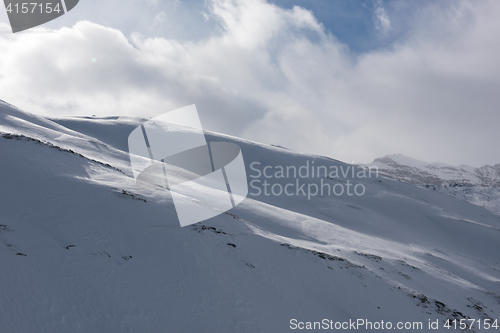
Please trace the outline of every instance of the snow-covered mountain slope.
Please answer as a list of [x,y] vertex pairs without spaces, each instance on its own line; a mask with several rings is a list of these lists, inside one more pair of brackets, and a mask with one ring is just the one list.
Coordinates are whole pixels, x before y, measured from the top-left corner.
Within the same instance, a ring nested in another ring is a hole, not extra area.
[[376,159],[367,166],[374,166],[378,167],[380,171],[391,177],[403,180],[410,183],[424,185],[429,184],[440,185],[456,183],[473,186],[479,186],[500,187],[500,163],[493,166],[486,165],[478,168],[465,165],[456,166],[439,163],[429,163],[410,158],[401,154],[389,155]]
[[[257,180],[244,201],[229,212],[191,226],[180,228],[169,192],[159,188],[155,190],[137,187],[132,176],[127,150],[127,135],[145,120],[126,118],[66,118],[50,119],[31,115],[0,101],[0,262],[0,332],[289,332],[294,322],[312,322],[326,319],[338,322],[361,319],[376,323],[421,322],[426,332],[429,320],[438,321],[442,332],[445,319],[500,319],[500,217],[472,204],[432,191],[389,179],[356,177],[351,166],[328,158],[296,153],[280,148],[207,132],[207,141],[225,141],[237,143],[242,149],[249,182]],[[265,195],[263,181],[278,189],[297,182],[313,189],[312,184],[346,187],[348,182],[364,186],[364,195],[316,195],[309,198],[293,186],[293,195]],[[314,165],[349,172],[305,178],[278,178],[280,167],[304,167]],[[360,326],[361,331],[380,331],[364,326]]]
[[439,163],[428,163],[413,159],[400,154],[395,155],[389,155],[376,159],[372,163],[365,165],[369,167],[377,167],[380,175],[387,178],[396,179],[440,192],[485,208],[499,215],[500,215],[500,163],[493,166],[486,165],[478,168],[465,165],[455,166]]

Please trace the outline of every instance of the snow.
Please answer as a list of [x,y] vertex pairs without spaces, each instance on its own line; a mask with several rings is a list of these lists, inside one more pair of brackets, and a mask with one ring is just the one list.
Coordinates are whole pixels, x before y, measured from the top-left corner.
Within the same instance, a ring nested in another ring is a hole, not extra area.
[[391,155],[387,155],[384,157],[389,158],[392,160],[396,163],[402,165],[406,165],[412,167],[422,167],[428,164],[430,164],[429,163],[408,157],[402,154],[395,154]]
[[387,155],[381,158],[376,159],[371,163],[364,166],[367,167],[377,167],[381,176],[406,182],[419,185],[423,188],[439,191],[440,192],[485,208],[494,213],[500,215],[500,164],[493,166],[485,166],[476,168],[464,165],[456,166],[440,163],[429,163],[421,162],[400,154],[396,155]]
[[[3,268],[0,272],[0,332],[289,332],[292,318],[301,321],[347,321],[361,318],[373,321],[421,321],[425,326],[430,321],[467,317],[500,319],[500,217],[483,208],[430,189],[384,178],[355,178],[350,174],[333,179],[313,178],[299,180],[310,184],[351,182],[365,185],[366,193],[362,196],[295,196],[251,195],[230,212],[181,229],[169,192],[162,189],[145,189],[135,185],[127,150],[127,138],[131,131],[146,120],[117,117],[110,118],[72,117],[47,119],[24,112],[6,103],[0,103],[0,189],[0,258]],[[207,141],[234,142],[241,148],[250,182],[250,164],[257,161],[266,166],[304,166],[307,162],[346,169],[349,165],[330,159],[304,154],[207,131]],[[403,157],[394,157],[398,163],[407,163],[416,169],[422,165]],[[292,179],[272,178],[267,180],[285,187]]]

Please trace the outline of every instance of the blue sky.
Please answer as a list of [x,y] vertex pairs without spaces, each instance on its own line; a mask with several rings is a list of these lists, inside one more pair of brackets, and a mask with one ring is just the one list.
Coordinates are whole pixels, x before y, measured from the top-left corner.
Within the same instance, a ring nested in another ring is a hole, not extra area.
[[[167,0],[131,0],[127,1],[113,0],[81,0],[76,10],[57,20],[43,25],[49,28],[71,27],[75,23],[81,20],[86,20],[121,30],[127,36],[135,31],[151,37],[155,36],[183,40],[199,40],[217,32],[217,27],[214,21],[206,18],[207,2],[203,0],[175,1]],[[390,47],[394,43],[404,39],[411,28],[411,22],[420,11],[432,2],[428,0],[424,0],[417,2],[405,0],[356,0],[278,0],[269,2],[288,10],[295,6],[299,6],[311,11],[320,23],[340,41],[349,47],[353,53],[360,53],[367,52],[377,49]],[[387,33],[377,28],[377,19],[376,10],[381,6],[390,18],[391,28]],[[165,23],[161,26],[152,24],[156,15],[165,12]],[[3,10],[0,17],[3,22],[8,22],[5,12]]]
[[[300,6],[310,10],[325,27],[343,43],[347,44],[351,50],[356,53],[369,51],[378,48],[389,47],[399,36],[404,35],[404,22],[398,21],[399,26],[395,27],[391,32],[385,35],[375,28],[375,10],[377,2],[370,0],[348,1],[350,0],[302,0],[296,1],[281,0],[272,2],[284,8],[291,8],[294,6]],[[391,23],[394,26],[396,22],[392,14],[399,9],[398,15],[409,17],[414,6],[413,2],[405,1],[403,5],[400,1],[385,1],[383,5],[385,9],[392,18]]]

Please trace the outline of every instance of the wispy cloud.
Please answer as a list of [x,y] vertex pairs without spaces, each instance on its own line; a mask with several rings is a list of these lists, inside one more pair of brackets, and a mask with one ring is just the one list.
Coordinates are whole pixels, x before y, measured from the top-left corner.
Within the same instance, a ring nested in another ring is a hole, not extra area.
[[383,1],[381,0],[374,0],[374,16],[375,28],[385,34],[390,30],[391,30],[391,23],[388,15],[383,5]]
[[165,12],[164,13],[163,11],[157,14],[156,14],[153,20],[153,24],[155,25],[159,25],[166,21],[167,16]]

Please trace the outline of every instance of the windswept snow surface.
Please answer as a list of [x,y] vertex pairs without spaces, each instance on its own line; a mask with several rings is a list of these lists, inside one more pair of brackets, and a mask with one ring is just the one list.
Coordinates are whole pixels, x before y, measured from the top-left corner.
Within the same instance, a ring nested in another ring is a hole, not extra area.
[[[366,320],[374,322],[421,322],[427,332],[429,320],[439,322],[439,331],[449,331],[442,327],[446,319],[500,319],[500,217],[482,208],[440,193],[380,177],[358,178],[350,173],[336,177],[296,178],[257,177],[255,161],[261,170],[266,166],[275,173],[278,167],[311,165],[344,168],[354,167],[328,158],[296,153],[280,148],[207,132],[207,141],[234,142],[241,147],[249,180],[284,185],[298,181],[305,184],[363,184],[365,195],[315,195],[308,200],[307,195],[255,195],[256,189],[238,206],[227,213],[185,228],[180,227],[169,192],[162,188],[148,189],[137,187],[132,176],[127,149],[127,135],[145,120],[126,118],[68,118],[48,119],[27,113],[0,101],[0,261],[0,332],[286,332],[291,331],[290,319],[298,322]],[[361,331],[383,331],[360,326]],[[465,332],[482,331],[474,327]]]

